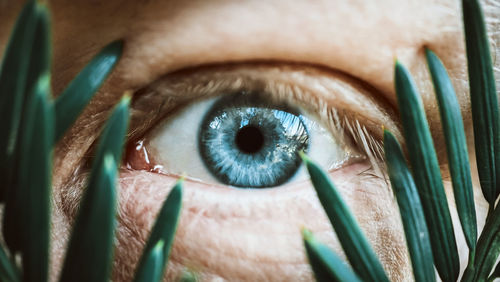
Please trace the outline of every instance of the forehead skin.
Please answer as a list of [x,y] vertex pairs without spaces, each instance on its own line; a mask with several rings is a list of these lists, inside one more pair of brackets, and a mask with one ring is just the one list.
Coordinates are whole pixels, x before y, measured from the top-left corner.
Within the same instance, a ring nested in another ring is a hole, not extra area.
[[[443,61],[454,83],[465,117],[469,117],[469,106],[466,79],[466,65],[460,15],[460,1],[446,0],[422,0],[408,1],[386,0],[375,1],[355,0],[293,1],[227,0],[172,1],[156,0],[113,0],[101,1],[78,0],[72,1],[54,0],[49,2],[53,16],[54,61],[53,66],[53,89],[58,94],[97,51],[112,40],[122,38],[126,41],[123,57],[113,74],[67,136],[59,143],[55,153],[54,180],[55,207],[54,228],[61,238],[68,236],[69,221],[62,212],[59,190],[70,179],[74,169],[97,137],[97,133],[109,110],[118,100],[125,90],[135,90],[172,71],[204,64],[251,61],[278,61],[313,64],[345,72],[375,87],[383,98],[395,107],[395,97],[393,85],[393,64],[396,57],[411,70],[421,91],[434,137],[440,139],[437,110],[423,55],[424,46],[433,49]],[[4,50],[12,24],[23,3],[13,0],[0,0],[0,53]],[[500,12],[498,5],[492,5],[488,11],[496,20]],[[55,247],[62,250],[63,243],[58,240]],[[330,228],[321,217],[323,230]],[[393,277],[403,278],[405,273],[401,271]],[[321,211],[316,205],[313,210]]]

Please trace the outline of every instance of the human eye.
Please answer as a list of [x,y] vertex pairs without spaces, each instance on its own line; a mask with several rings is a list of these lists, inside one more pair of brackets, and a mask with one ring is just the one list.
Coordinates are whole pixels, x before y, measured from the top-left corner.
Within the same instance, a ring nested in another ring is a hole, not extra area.
[[[376,166],[380,159],[380,141],[372,131],[380,128],[367,128],[366,121],[373,116],[384,126],[394,127],[380,103],[371,98],[365,101],[365,114],[357,114],[355,105],[369,94],[367,89],[356,87],[360,82],[339,73],[323,73],[313,68],[250,64],[228,68],[213,66],[173,75],[176,81],[168,76],[139,91],[137,97],[132,106],[143,107],[151,100],[172,99],[173,90],[177,96],[190,101],[167,111],[167,115],[144,134],[130,142],[125,163],[129,169],[153,172],[165,175],[185,175],[190,179],[202,183],[224,185],[242,188],[259,188],[276,187],[306,178],[298,152],[304,151],[329,171],[345,169],[351,164],[371,160]],[[330,94],[328,102],[318,91],[310,88],[310,84],[327,88],[323,91]],[[154,111],[160,117],[164,109]],[[147,117],[154,120],[159,117]]]

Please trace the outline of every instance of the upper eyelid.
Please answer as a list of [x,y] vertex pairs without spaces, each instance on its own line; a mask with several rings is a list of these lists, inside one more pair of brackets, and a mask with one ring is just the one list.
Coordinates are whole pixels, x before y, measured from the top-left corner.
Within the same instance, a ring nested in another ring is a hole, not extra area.
[[[381,139],[382,126],[394,132],[399,140],[401,136],[397,121],[394,106],[388,103],[383,96],[364,82],[355,79],[339,72],[330,72],[306,65],[269,63],[242,63],[200,67],[169,74],[135,92],[132,104],[131,139],[138,138],[156,123],[177,108],[197,99],[212,97],[243,90],[262,91],[271,93],[276,102],[290,101],[295,103],[300,102],[315,114],[321,111],[322,120],[329,118],[333,111],[337,114],[353,119],[361,119],[368,130]],[[363,107],[370,106],[369,111]]]

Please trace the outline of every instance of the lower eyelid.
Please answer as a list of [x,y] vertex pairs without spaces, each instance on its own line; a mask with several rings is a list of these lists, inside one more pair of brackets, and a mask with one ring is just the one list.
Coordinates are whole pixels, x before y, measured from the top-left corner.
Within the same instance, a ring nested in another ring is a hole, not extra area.
[[[313,189],[308,179],[280,186],[279,189],[272,188],[266,189],[234,189],[224,185],[208,184],[194,180],[186,179],[184,187],[193,193],[206,193],[201,197],[218,203],[223,202],[226,198],[229,202],[234,200],[233,196],[250,201],[258,201],[262,204],[260,197],[274,197],[277,195],[283,195],[283,197],[296,197],[305,190]],[[152,172],[137,170],[121,169],[119,180],[121,190],[130,190],[125,193],[135,194],[139,197],[151,197],[163,200],[180,176],[160,174]],[[342,184],[348,183],[355,186],[362,181],[374,176],[368,171],[372,171],[369,162],[365,161],[352,164],[346,167],[329,173],[331,178],[335,183]],[[271,204],[274,201],[269,198]],[[222,194],[224,198],[219,198]],[[366,190],[371,189],[367,186]]]
[[[300,236],[300,226],[331,232],[328,222],[321,207],[318,202],[315,192],[308,179],[275,189],[243,190],[220,186],[209,185],[186,180],[184,184],[183,209],[183,217],[196,215],[191,222],[181,221],[181,225],[196,225],[196,216],[210,219],[225,225],[235,225],[234,221],[251,219],[254,223],[265,220],[272,224],[293,224],[298,232],[294,235]],[[123,170],[120,175],[119,182],[120,216],[131,224],[137,225],[141,235],[145,237],[164,200],[178,178],[169,176],[142,171],[131,171]],[[378,180],[359,175],[368,169],[370,164],[363,162],[329,174],[348,204],[352,206],[365,197],[371,197],[373,201],[387,191],[376,189],[378,185],[360,185],[368,180],[373,184]],[[324,220],[311,220],[319,215],[324,216]],[[296,214],[295,219],[288,218],[292,214]]]

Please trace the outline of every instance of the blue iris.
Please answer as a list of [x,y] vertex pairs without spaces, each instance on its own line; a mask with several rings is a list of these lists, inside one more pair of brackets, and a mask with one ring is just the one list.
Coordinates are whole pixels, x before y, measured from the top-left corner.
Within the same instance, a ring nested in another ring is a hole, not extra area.
[[199,134],[199,148],[201,157],[209,171],[220,181],[228,185],[249,188],[260,188],[277,186],[289,180],[296,172],[300,166],[301,160],[297,153],[301,150],[307,151],[309,144],[309,136],[302,116],[286,106],[269,106],[265,99],[260,94],[252,93],[239,93],[234,95],[226,96],[218,100],[207,113],[202,123]]

